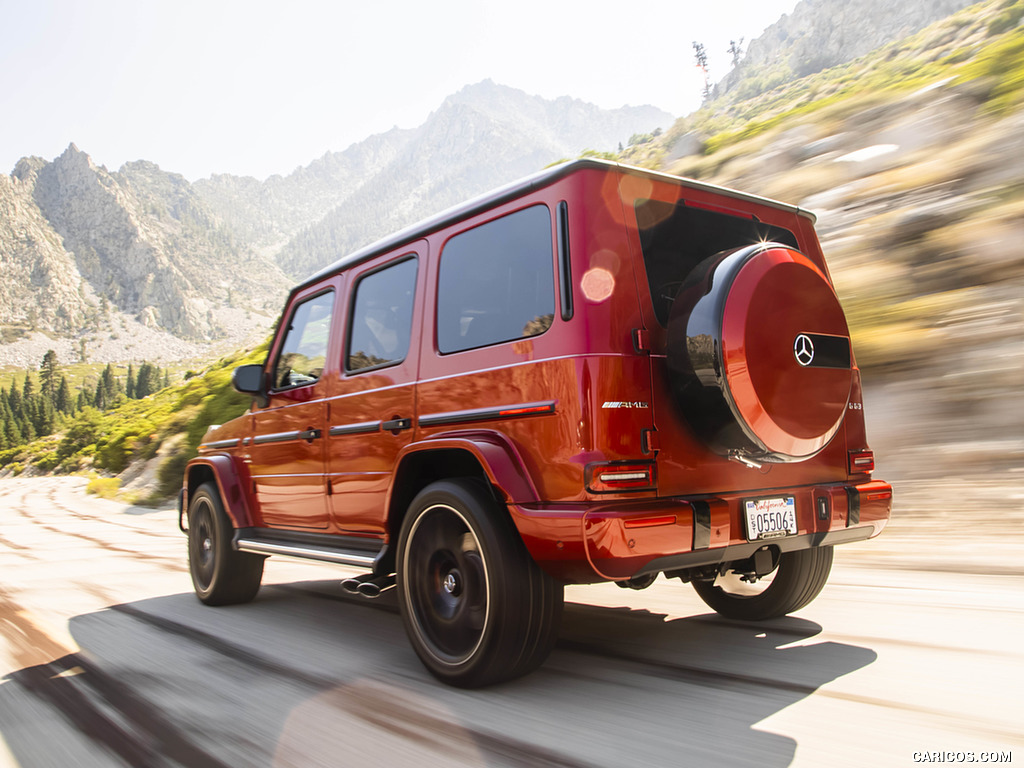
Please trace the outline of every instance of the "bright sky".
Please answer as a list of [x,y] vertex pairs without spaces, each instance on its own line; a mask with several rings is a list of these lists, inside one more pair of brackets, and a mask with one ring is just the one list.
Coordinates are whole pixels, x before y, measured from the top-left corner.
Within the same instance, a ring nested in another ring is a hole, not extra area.
[[19,158],[30,154],[53,160],[71,142],[113,171],[129,160],[146,159],[193,180],[218,172],[264,177],[288,173],[329,151],[340,151],[376,132],[418,126],[451,93],[485,78],[547,98],[569,95],[607,108],[651,103],[679,117],[699,107],[702,76],[695,66],[691,41],[706,45],[713,82],[726,74],[730,66],[729,41],[743,37],[748,41],[796,5],[796,0],[645,0],[641,2],[518,0],[513,3],[475,0],[362,2],[317,0],[0,0],[0,172],[10,173]]

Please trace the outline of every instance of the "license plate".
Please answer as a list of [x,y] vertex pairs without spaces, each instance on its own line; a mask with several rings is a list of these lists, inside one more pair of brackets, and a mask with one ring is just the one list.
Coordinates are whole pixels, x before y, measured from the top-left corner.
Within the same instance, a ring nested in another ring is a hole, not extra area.
[[775,498],[751,500],[745,502],[746,527],[748,540],[752,541],[776,538],[796,534],[797,530],[795,503],[795,497]]

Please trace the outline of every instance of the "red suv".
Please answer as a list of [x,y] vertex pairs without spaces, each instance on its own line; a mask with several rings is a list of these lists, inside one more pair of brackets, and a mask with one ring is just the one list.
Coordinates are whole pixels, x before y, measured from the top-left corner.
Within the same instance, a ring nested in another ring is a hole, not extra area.
[[860,378],[842,313],[808,211],[687,179],[588,159],[556,167],[441,214],[346,257],[293,288],[265,364],[238,367],[233,386],[254,399],[248,414],[210,430],[186,473],[181,497],[193,583],[201,601],[214,605],[251,601],[259,588],[265,556],[284,555],[363,567],[367,574],[344,585],[370,597],[397,586],[399,610],[413,647],[431,673],[450,684],[475,687],[524,674],[543,663],[557,635],[565,584],[606,581],[643,589],[661,573],[690,583],[713,610],[736,619],[759,620],[797,611],[818,595],[830,571],[833,546],[880,534],[890,516],[892,488],[870,478],[875,464],[865,436]]

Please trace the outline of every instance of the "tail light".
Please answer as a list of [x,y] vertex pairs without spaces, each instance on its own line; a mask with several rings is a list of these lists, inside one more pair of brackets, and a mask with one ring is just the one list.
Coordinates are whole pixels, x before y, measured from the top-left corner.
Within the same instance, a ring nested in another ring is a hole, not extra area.
[[650,462],[609,462],[588,464],[585,469],[585,478],[587,490],[593,493],[608,493],[642,491],[655,490],[655,471],[654,464]]
[[872,450],[862,450],[850,451],[848,455],[849,474],[862,473],[872,473],[875,468],[874,455]]

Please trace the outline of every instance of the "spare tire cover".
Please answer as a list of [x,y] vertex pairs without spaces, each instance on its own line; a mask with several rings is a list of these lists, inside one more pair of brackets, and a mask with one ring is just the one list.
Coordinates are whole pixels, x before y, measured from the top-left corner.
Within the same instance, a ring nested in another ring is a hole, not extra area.
[[673,302],[668,331],[668,362],[674,399],[699,437],[717,453],[764,462],[793,462],[810,458],[826,446],[839,428],[847,408],[852,384],[852,365],[849,332],[842,308],[826,274],[799,251],[776,243],[765,243],[720,253],[702,262],[690,275]]

